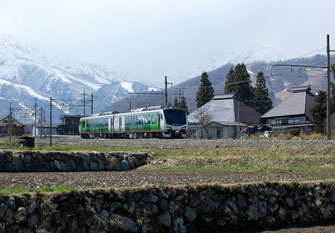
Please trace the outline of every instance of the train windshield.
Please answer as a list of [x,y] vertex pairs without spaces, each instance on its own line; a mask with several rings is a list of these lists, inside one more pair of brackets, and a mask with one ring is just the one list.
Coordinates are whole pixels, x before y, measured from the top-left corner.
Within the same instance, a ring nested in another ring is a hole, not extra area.
[[186,112],[184,110],[176,109],[166,109],[165,111],[164,109],[164,114],[166,121],[167,124],[172,125],[182,125],[186,124]]

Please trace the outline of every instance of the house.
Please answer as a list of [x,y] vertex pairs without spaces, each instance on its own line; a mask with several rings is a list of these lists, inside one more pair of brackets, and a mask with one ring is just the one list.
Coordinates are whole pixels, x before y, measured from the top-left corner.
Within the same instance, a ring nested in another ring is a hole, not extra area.
[[[0,120],[0,135],[2,136],[6,136],[10,135],[10,117],[9,115],[4,118]],[[22,136],[24,133],[24,125],[18,121],[11,117],[12,135],[15,136]]]
[[310,112],[311,107],[315,104],[314,95],[310,92],[311,90],[310,86],[301,86],[297,87],[293,87],[292,92],[285,100],[267,112],[261,117],[261,121],[271,128],[274,134],[278,134],[282,133],[287,130],[299,130],[300,135],[301,134],[309,132],[313,129],[314,125],[312,116]]
[[188,116],[189,131],[198,138],[210,138],[214,139],[219,138],[229,138],[238,136],[241,130],[245,129],[249,126],[258,124],[260,120],[260,113],[251,108],[235,98],[233,94],[220,95],[214,96],[212,100],[193,112]]
[[58,126],[58,133],[61,135],[77,135],[81,134],[79,132],[80,118],[84,116],[76,115],[63,115],[60,117],[61,123],[62,121],[61,125]]

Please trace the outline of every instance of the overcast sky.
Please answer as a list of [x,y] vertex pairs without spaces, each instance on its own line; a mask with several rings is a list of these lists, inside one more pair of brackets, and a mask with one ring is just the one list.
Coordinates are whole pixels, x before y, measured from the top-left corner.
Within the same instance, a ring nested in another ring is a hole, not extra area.
[[115,71],[128,73],[134,78],[155,83],[162,83],[166,74],[172,82],[176,83],[219,66],[224,62],[237,60],[241,54],[251,53],[262,50],[258,57],[264,55],[264,59],[277,59],[294,58],[326,46],[326,34],[330,34],[333,50],[335,46],[335,19],[334,15],[335,1],[330,0],[176,0],[0,0],[0,33],[13,35],[19,38],[77,60],[96,63]]

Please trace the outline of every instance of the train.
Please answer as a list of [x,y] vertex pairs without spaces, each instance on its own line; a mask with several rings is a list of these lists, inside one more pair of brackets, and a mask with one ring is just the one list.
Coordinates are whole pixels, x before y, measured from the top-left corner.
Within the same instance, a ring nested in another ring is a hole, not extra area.
[[102,113],[86,117],[80,118],[80,125],[79,129],[81,138],[136,138],[183,138],[186,136],[187,124],[187,115],[185,110],[173,108],[168,108],[151,107],[147,108],[139,109],[126,113],[118,113],[114,112],[106,113]]

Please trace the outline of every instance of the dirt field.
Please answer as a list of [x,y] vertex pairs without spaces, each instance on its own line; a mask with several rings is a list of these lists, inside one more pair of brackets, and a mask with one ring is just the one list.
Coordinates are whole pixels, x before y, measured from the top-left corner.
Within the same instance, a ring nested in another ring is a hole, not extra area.
[[44,186],[51,186],[68,185],[76,187],[97,187],[120,186],[133,186],[152,185],[156,186],[165,185],[186,185],[204,183],[211,183],[215,182],[224,184],[229,183],[252,182],[277,181],[292,181],[316,179],[327,179],[334,178],[335,174],[298,174],[276,173],[244,173],[236,172],[218,173],[196,172],[157,171],[146,171],[144,167],[135,170],[119,172],[78,172],[28,173],[2,173],[0,177],[0,189],[19,187],[28,189],[33,188],[38,188]]

